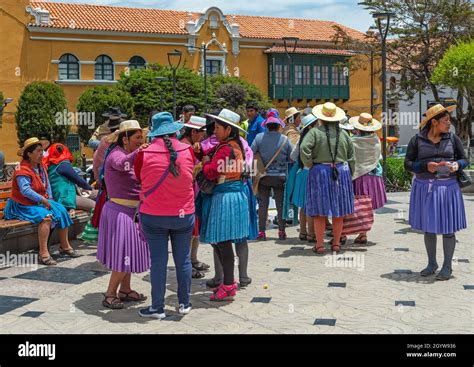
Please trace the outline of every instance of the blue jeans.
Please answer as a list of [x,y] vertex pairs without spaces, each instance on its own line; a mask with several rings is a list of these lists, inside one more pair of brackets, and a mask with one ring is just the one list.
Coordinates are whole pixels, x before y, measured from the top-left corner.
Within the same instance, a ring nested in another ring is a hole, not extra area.
[[141,213],[141,221],[144,233],[150,249],[151,261],[152,308],[157,309],[164,308],[167,276],[168,252],[168,239],[171,238],[173,258],[176,266],[176,271],[178,287],[178,299],[180,304],[188,305],[190,297],[192,270],[190,251],[190,247],[195,218],[194,214],[187,215],[183,217],[175,216],[154,216]]

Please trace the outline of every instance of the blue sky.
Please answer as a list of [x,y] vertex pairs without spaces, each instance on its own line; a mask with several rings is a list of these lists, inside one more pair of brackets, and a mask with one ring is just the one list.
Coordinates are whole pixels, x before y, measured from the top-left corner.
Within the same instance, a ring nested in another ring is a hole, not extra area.
[[77,3],[85,3],[92,4],[155,8],[190,11],[195,11],[199,12],[210,6],[218,6],[225,14],[257,15],[266,16],[304,18],[335,21],[342,24],[363,32],[367,31],[372,22],[372,18],[368,11],[357,5],[358,0],[242,0],[147,0],[52,0],[56,2]]

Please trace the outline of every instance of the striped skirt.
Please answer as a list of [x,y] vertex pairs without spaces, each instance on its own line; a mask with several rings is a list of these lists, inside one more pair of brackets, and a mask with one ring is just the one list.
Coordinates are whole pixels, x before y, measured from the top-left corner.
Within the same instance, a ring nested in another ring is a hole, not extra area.
[[449,234],[454,233],[467,227],[465,209],[462,194],[457,179],[439,180],[425,180],[414,178],[411,192],[409,210],[409,223],[413,229],[419,230],[425,232],[439,234]]
[[312,217],[321,216],[342,217],[353,213],[354,209],[354,195],[350,168],[347,163],[340,163],[336,165],[339,175],[337,180],[333,180],[332,175],[332,167],[327,164],[316,164],[310,169],[306,193],[305,208],[305,214]]
[[296,179],[292,199],[294,205],[300,208],[304,208],[305,204],[306,190],[308,182],[309,169],[305,168],[301,169],[297,172]]
[[97,253],[97,260],[111,270],[117,272],[138,273],[142,273],[150,269],[150,256],[148,244],[141,240],[138,230],[137,225],[133,220],[136,209],[123,206],[113,202],[107,201],[104,206],[101,214],[99,230]]
[[354,180],[353,183],[354,194],[364,196],[370,196],[372,200],[372,208],[375,210],[380,208],[384,206],[387,201],[387,197],[384,182],[382,177],[368,174],[361,176]]

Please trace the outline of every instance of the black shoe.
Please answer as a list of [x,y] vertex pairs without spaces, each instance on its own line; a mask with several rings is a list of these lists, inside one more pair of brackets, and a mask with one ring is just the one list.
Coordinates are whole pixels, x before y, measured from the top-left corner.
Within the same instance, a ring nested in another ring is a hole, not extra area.
[[431,265],[429,264],[426,268],[420,271],[420,275],[424,277],[426,277],[435,274],[436,270],[438,269],[438,265]]
[[251,278],[243,278],[239,280],[239,284],[240,288],[244,288],[251,284],[252,280]]
[[450,269],[442,268],[440,272],[436,275],[435,279],[441,281],[449,280],[451,278],[452,270],[453,269]]
[[199,271],[194,268],[192,268],[192,278],[195,279],[200,279],[206,276],[205,275],[203,272]]

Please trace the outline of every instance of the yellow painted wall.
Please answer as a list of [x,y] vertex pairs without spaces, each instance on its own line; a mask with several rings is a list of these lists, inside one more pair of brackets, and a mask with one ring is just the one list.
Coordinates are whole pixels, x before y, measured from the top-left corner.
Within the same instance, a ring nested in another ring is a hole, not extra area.
[[[198,50],[193,54],[189,54],[185,46],[137,44],[133,42],[140,41],[187,43],[187,38],[122,37],[105,35],[73,35],[42,32],[30,33],[25,26],[31,19],[25,10],[29,0],[0,0],[1,9],[0,14],[0,89],[6,98],[15,98],[14,102],[7,107],[3,116],[3,125],[0,129],[0,150],[5,151],[7,162],[16,161],[17,142],[14,115],[20,94],[26,84],[36,80],[54,81],[58,79],[58,65],[51,63],[66,53],[72,53],[81,61],[94,61],[101,53],[110,56],[114,62],[128,62],[132,56],[139,55],[149,63],[168,64],[167,53],[176,49],[182,51],[184,65],[197,71],[200,67],[201,57]],[[266,95],[268,91],[268,60],[263,48],[246,48],[241,46],[252,45],[271,47],[271,43],[266,45],[261,43],[241,42],[240,53],[237,57],[232,54],[232,43],[229,35],[222,23],[219,29],[209,29],[206,22],[199,32],[199,37],[196,41],[196,47],[211,40],[214,32],[219,42],[226,45],[228,52],[225,65],[232,76],[238,70],[239,76],[259,87]],[[365,111],[370,107],[370,90],[369,70],[359,70],[350,75],[350,98],[349,102],[335,101],[341,108],[346,108],[351,115]],[[70,111],[74,111],[80,94],[91,86],[61,84],[64,90]],[[133,43],[120,44],[107,42],[103,43],[41,40],[31,40],[30,36],[39,37],[70,38],[111,40],[125,40]],[[81,80],[94,80],[94,64],[81,64]],[[312,100],[292,103],[303,109],[308,103],[312,106],[323,101]],[[115,65],[115,78],[119,79],[120,74],[127,65]],[[280,103],[273,101],[282,114],[287,107],[287,102]],[[209,50],[218,50],[217,45],[212,45]],[[380,83],[376,83],[376,87],[380,89]]]

